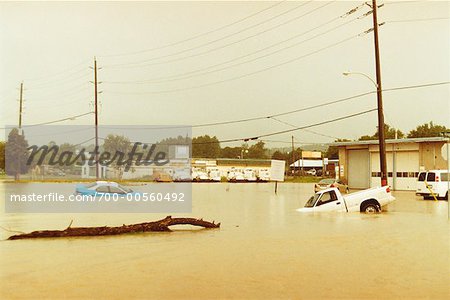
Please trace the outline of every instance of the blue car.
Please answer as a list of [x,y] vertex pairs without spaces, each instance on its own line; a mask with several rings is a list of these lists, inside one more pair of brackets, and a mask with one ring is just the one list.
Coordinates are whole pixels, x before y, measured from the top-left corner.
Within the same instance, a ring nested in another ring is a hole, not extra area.
[[96,181],[96,182],[84,185],[85,184],[80,184],[76,185],[76,189],[75,194],[82,195],[91,195],[93,196],[101,194],[117,194],[122,195],[133,194],[137,194],[136,192],[115,182],[100,181]]

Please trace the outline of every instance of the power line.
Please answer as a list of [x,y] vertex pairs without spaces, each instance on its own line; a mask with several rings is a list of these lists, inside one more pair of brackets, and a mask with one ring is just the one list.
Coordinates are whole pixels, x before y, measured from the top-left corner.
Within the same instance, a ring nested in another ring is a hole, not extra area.
[[[221,71],[255,61],[278,53],[291,48],[295,47],[336,30],[359,19],[355,18],[344,23],[333,27],[332,28],[308,38],[282,48],[257,57],[255,58],[221,68],[195,74],[191,74],[206,70],[238,60],[242,58],[247,57],[252,55],[274,47],[291,40],[324,26],[329,24],[334,21],[339,19],[343,16],[338,16],[333,19],[313,28],[301,33],[294,36],[288,39],[284,40],[263,48],[251,53],[240,56],[227,61],[200,69],[180,74],[167,77],[154,78],[149,80],[131,81],[105,81],[105,83],[116,84],[141,84],[159,82],[167,82],[181,80],[204,75]],[[173,77],[180,77],[176,78],[171,79]]]
[[436,20],[446,20],[450,19],[450,17],[436,17],[432,18],[426,18],[412,19],[398,20],[394,20],[386,21],[386,23],[396,23],[413,22],[429,21]]
[[[68,89],[63,91],[49,93],[32,97],[34,96],[29,96],[29,98],[33,98],[34,100],[38,100],[41,102],[53,101],[54,100],[60,101],[60,99],[65,98],[71,96],[77,95],[81,92],[85,92],[89,91],[85,88],[89,87],[88,83],[90,82],[86,81],[85,83],[79,84]],[[56,96],[58,98],[52,98]]]
[[157,94],[161,94],[175,92],[190,90],[194,89],[201,88],[223,83],[240,79],[247,77],[279,67],[284,65],[289,64],[312,55],[328,49],[337,46],[357,37],[361,36],[361,34],[356,34],[358,35],[351,36],[347,38],[319,49],[283,62],[248,73],[230,78],[190,87],[167,90],[163,90],[150,92],[127,92],[113,91],[113,93],[127,95]]
[[[335,100],[320,104],[280,113],[266,116],[258,117],[236,120],[220,122],[201,124],[190,126],[184,126],[180,127],[174,126],[151,128],[152,129],[165,129],[188,128],[204,127],[237,123],[273,118],[279,116],[290,114],[311,109],[325,106],[346,101],[357,98],[367,95],[375,93],[374,91],[356,95]],[[441,82],[424,84],[395,87],[382,90],[384,91],[395,91],[400,90],[420,88],[444,85],[450,84],[450,81],[445,81]],[[41,123],[29,125],[24,125],[21,127],[27,127],[45,125],[51,124],[68,120],[72,120],[86,115],[92,114],[94,112],[88,112],[86,113],[52,121]],[[325,123],[321,122],[316,124],[304,127],[296,127],[296,128],[285,132],[290,132],[295,130],[299,130],[306,129],[310,127],[317,126],[325,124],[331,121],[325,121]],[[108,127],[114,129],[124,129],[117,127]],[[10,129],[5,127],[0,129]],[[242,139],[233,140],[233,141],[238,141]],[[150,128],[144,128],[145,131]],[[339,120],[342,118],[334,119],[335,120]],[[374,111],[372,110],[368,111],[365,112]]]
[[[323,134],[312,130],[306,129],[303,130],[307,132],[308,132],[321,136],[335,139],[339,139],[340,138],[336,137],[328,135]],[[269,118],[278,122],[291,127],[296,128],[297,126],[292,124],[278,119],[274,117],[271,117]]]
[[[62,71],[57,72],[52,74],[40,77],[30,78],[26,78],[23,80],[28,81],[32,81],[49,80],[46,78],[50,78],[55,77],[59,75],[64,74],[69,71],[83,65],[90,60],[83,60],[83,61],[71,67],[67,68]],[[80,70],[79,69],[76,73],[80,72]]]
[[[52,121],[51,121],[40,123],[29,125],[22,125],[22,128],[27,127],[33,127],[37,126],[46,125],[57,123],[69,120],[73,120],[86,115],[93,114],[93,112],[88,112],[86,113],[85,113],[69,117]],[[0,128],[1,129],[11,129],[11,127],[2,127],[4,128]]]
[[405,4],[412,3],[427,2],[422,0],[418,1],[414,0],[415,1],[388,1],[384,3],[384,5],[388,5]]
[[[174,129],[207,127],[240,123],[248,122],[266,119],[274,119],[277,117],[292,114],[299,112],[310,110],[344,102],[354,99],[369,95],[376,93],[376,91],[367,92],[358,94],[314,105],[292,110],[270,115],[226,121],[218,122],[213,122],[209,123],[199,124],[188,126],[168,126],[162,127],[140,128],[116,127],[107,127],[113,129],[127,129],[150,130]],[[450,84],[450,81],[446,81],[442,82],[424,84],[403,86],[384,89],[382,90],[385,92],[400,90],[421,88],[428,87]]]
[[274,4],[270,6],[245,17],[237,20],[233,22],[217,28],[185,39],[179,41],[156,47],[148,49],[138,51],[119,54],[106,55],[102,55],[99,57],[111,57],[122,56],[133,55],[163,49],[193,40],[210,34],[232,26],[255,16],[273,8],[287,1],[283,0]]
[[80,76],[74,77],[76,78],[70,78],[74,75],[78,74],[82,72],[86,72],[89,70],[85,69],[81,69],[80,72],[78,72],[71,74],[71,75],[61,79],[52,81],[47,83],[41,84],[34,86],[32,84],[31,88],[27,88],[30,90],[38,90],[43,89],[50,88],[54,89],[55,85],[55,84],[59,84],[59,85],[73,82],[74,81],[88,77],[89,73],[85,73]]
[[261,135],[260,134],[257,138],[265,137],[282,134],[305,129],[331,123],[338,121],[343,120],[357,116],[369,113],[378,110],[375,108],[373,109],[372,109],[356,113],[341,117],[325,121],[320,122],[310,125],[300,127],[296,127],[292,129],[289,129],[270,133]]
[[[372,92],[368,92],[342,98],[319,104],[305,107],[280,113],[271,115],[254,117],[252,118],[246,118],[235,120],[216,122],[206,123],[187,126],[168,126],[162,127],[140,128],[136,128],[134,129],[141,130],[154,130],[171,129],[194,128],[209,127],[214,126],[225,125],[248,122],[267,119],[273,119],[279,116],[287,115],[299,112],[310,110],[348,101],[354,99],[358,98],[375,93],[375,91],[370,91]],[[133,128],[121,127],[107,127],[113,129],[133,129]]]
[[[215,39],[193,47],[169,54],[164,55],[155,57],[148,59],[130,63],[126,63],[106,65],[103,67],[120,67],[124,66],[137,65],[151,61],[157,60],[163,58],[169,57],[187,52],[201,48],[216,43],[220,41],[241,33],[277,18],[291,12],[304,6],[313,1],[309,0],[306,2],[301,4],[287,10],[268,19],[244,28],[232,33],[226,35],[220,38]],[[291,20],[295,20],[303,16],[298,16],[295,18]],[[331,2],[326,4],[327,5],[333,3]]]
[[[258,141],[261,141],[267,143],[279,143],[292,144],[292,141],[288,141],[272,140],[262,139]],[[312,142],[307,142],[301,141],[295,142],[294,140],[294,144],[299,145],[305,144],[309,144],[313,145],[316,144],[320,144],[322,143]]]
[[433,83],[414,85],[406,86],[384,89],[381,91],[391,91],[409,89],[420,88],[427,87],[443,85],[450,84],[450,81],[444,81],[442,82]]
[[[372,109],[356,113],[333,119],[312,124],[291,129],[273,132],[245,138],[236,138],[232,139],[220,140],[219,143],[225,143],[241,141],[247,142],[248,141],[254,140],[258,140],[264,137],[266,137],[288,133],[300,130],[318,126],[335,122],[351,118],[372,112],[378,110],[375,108],[373,109]],[[209,144],[212,142],[205,142],[203,143],[197,143],[200,144]],[[191,143],[194,144],[198,144],[196,143]]]

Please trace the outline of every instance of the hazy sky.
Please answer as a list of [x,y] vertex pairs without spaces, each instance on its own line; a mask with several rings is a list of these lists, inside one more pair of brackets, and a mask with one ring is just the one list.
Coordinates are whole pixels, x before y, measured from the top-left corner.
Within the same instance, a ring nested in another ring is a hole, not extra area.
[[[337,18],[364,1],[312,1],[258,2],[165,2],[0,2],[0,49],[1,61],[0,112],[2,124],[18,124],[18,86],[23,80],[25,104],[23,124],[28,125],[65,118],[92,110],[93,86],[89,81],[93,79],[93,57],[97,56],[101,108],[100,123],[107,125],[192,125],[266,116],[306,107],[374,90],[373,84],[361,75],[343,76],[344,71],[363,72],[375,79],[373,33],[353,37],[372,27],[372,16],[355,19],[371,9],[365,6],[345,18]],[[449,3],[445,1],[422,2],[410,1],[404,3],[379,1],[387,4],[379,10],[379,23],[386,22],[380,29],[380,46],[383,89],[405,86],[450,81],[449,59],[450,45]],[[384,92],[385,119],[387,123],[406,132],[418,125],[429,121],[450,126],[450,84],[425,88]],[[269,119],[229,125],[194,128],[193,135],[210,134],[222,139],[243,138],[293,128],[283,122],[298,126],[304,126],[375,108],[377,95],[373,94],[341,103],[278,117],[281,122]],[[315,143],[331,142],[334,137],[353,139],[374,132],[377,124],[376,112],[329,124],[310,128],[321,135],[305,131],[294,131],[296,141]],[[59,124],[93,124],[93,114]],[[272,141],[290,141],[290,133],[266,138]],[[285,146],[281,143],[269,142],[269,146]]]

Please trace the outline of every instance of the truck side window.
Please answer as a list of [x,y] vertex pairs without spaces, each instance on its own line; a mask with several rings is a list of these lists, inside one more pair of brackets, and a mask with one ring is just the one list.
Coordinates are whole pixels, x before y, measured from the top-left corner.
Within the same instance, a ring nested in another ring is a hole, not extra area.
[[336,195],[334,191],[328,191],[330,192],[323,193],[320,199],[317,204],[317,206],[318,206],[334,201],[338,200]]
[[430,171],[427,175],[427,182],[434,182],[435,180],[435,173],[431,172]]

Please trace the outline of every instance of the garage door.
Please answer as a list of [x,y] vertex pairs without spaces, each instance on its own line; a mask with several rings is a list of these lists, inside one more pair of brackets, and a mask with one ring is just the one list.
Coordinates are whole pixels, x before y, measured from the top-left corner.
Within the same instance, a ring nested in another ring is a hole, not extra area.
[[369,188],[369,153],[367,149],[361,150],[348,150],[348,184],[350,188]]
[[408,151],[406,152],[396,152],[396,163],[397,161],[396,170],[396,175],[395,190],[415,190],[416,186],[416,180],[417,180],[416,176],[419,169],[419,151]]

